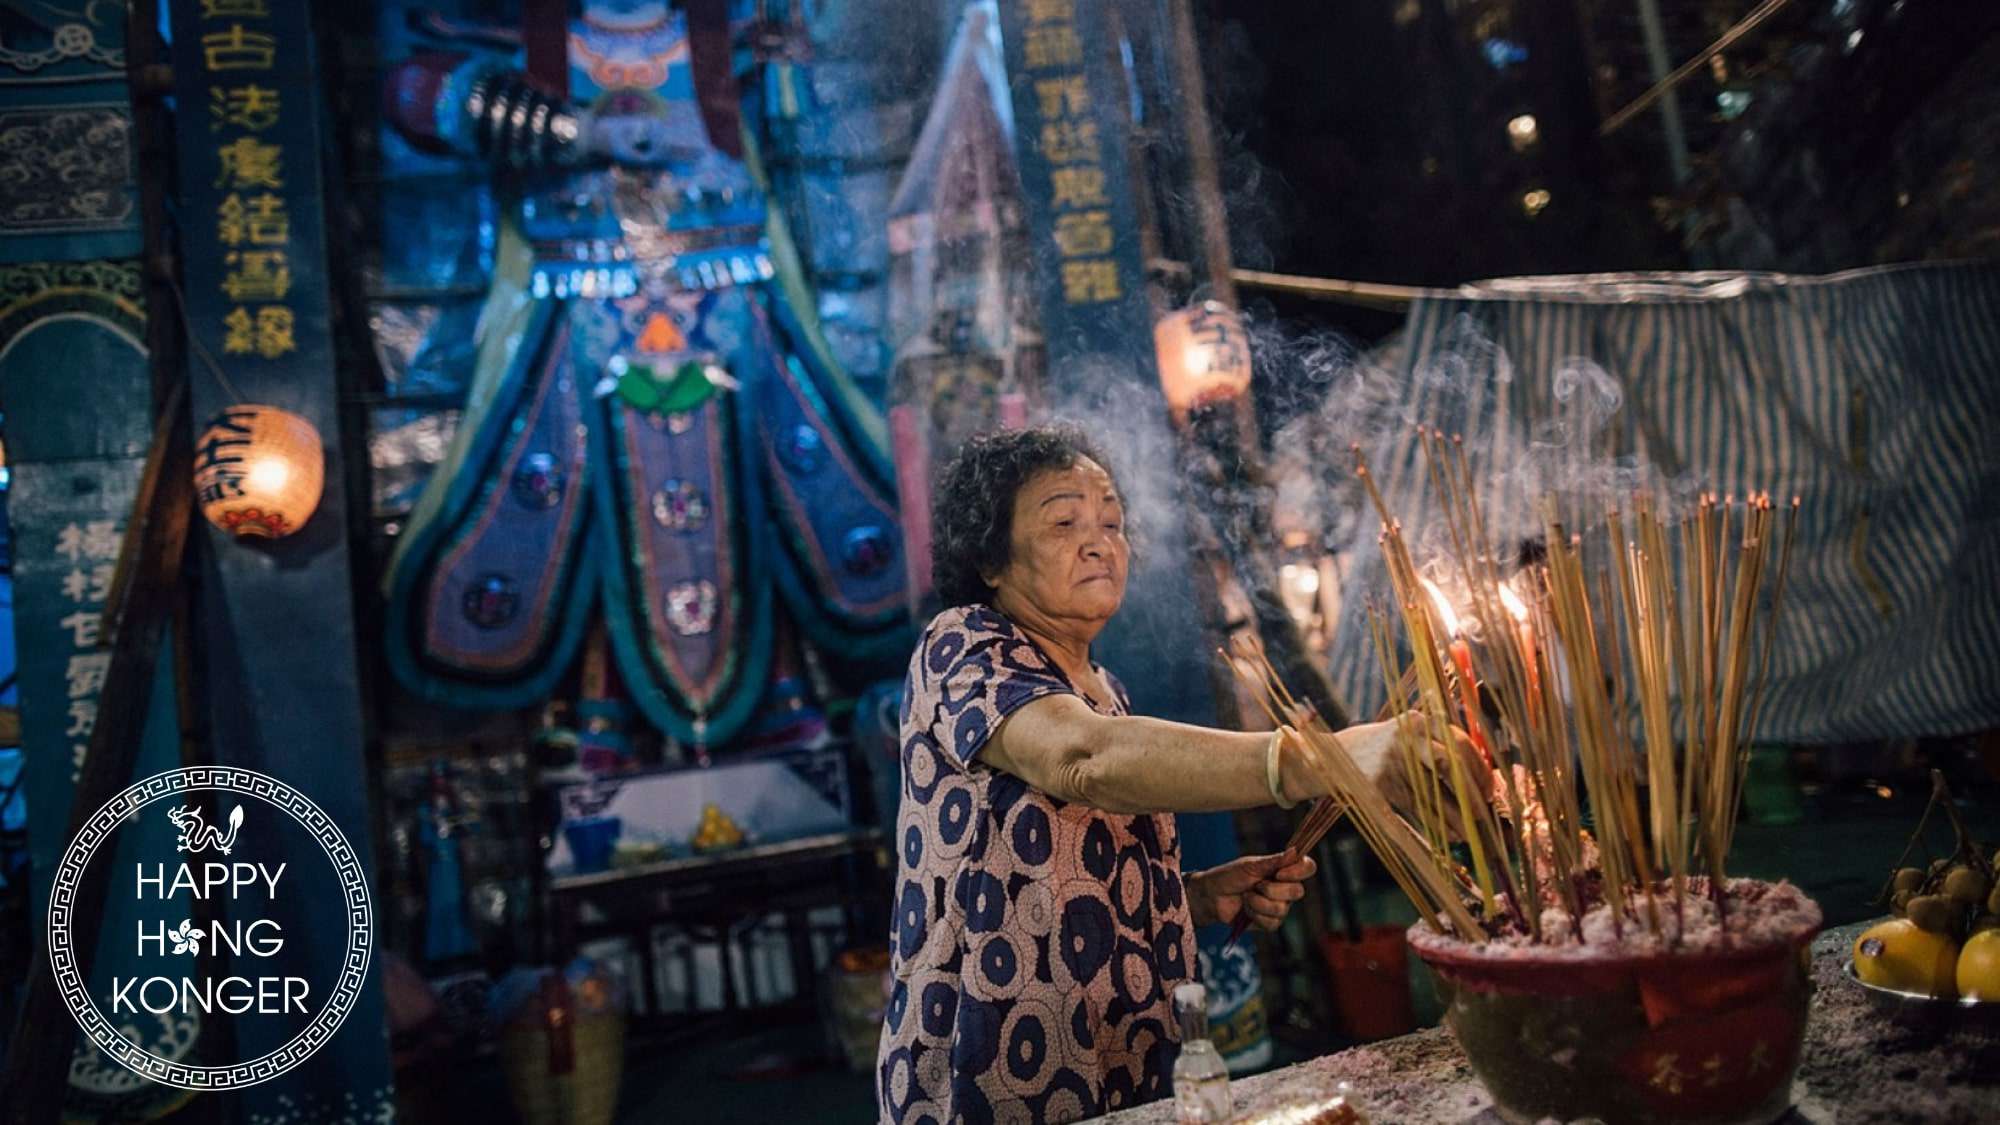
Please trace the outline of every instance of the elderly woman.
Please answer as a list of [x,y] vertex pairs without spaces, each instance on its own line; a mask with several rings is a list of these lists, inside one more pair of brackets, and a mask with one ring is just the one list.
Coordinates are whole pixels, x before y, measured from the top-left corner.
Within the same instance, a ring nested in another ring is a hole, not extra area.
[[[1192,928],[1246,914],[1261,929],[1277,927],[1315,869],[1309,857],[1257,856],[1182,875],[1174,813],[1240,809],[1322,796],[1322,786],[1284,734],[1230,732],[1135,716],[1120,681],[1090,659],[1091,642],[1117,611],[1124,596],[1130,550],[1119,488],[1080,432],[1033,428],[976,438],[945,469],[935,503],[934,579],[946,607],[927,627],[908,670],[901,723],[903,782],[896,846],[900,856],[892,937],[894,982],[878,1053],[879,1115],[893,1122],[1073,1121],[1166,1095],[1177,1047],[1169,997],[1194,971]],[[1374,776],[1393,758],[1394,722],[1351,727],[1338,735],[1343,748]]]

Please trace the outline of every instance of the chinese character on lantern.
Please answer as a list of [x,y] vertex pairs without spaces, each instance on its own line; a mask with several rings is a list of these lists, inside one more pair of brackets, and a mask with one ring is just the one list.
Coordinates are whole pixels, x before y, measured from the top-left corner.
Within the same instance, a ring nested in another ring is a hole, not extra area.
[[244,404],[230,407],[208,424],[196,448],[195,489],[206,519],[235,535],[277,538],[295,532],[310,518],[320,499],[324,476],[324,453],[319,433],[308,419],[276,407]]

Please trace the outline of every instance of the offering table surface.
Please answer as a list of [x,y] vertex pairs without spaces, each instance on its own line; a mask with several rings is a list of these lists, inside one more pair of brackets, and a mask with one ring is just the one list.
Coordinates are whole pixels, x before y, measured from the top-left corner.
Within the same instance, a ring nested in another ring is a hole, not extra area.
[[[1802,1060],[1793,1090],[1793,1106],[1779,1125],[1848,1125],[1852,1123],[1924,1122],[1928,1125],[1962,1125],[2000,1121],[2000,1018],[1954,1021],[1946,1026],[1912,1027],[1891,1021],[1844,972],[1852,943],[1872,921],[1830,929],[1812,946],[1814,992]],[[1363,1045],[1232,1083],[1239,1110],[1261,1093],[1304,1078],[1329,1088],[1338,1080],[1350,1081],[1375,1125],[1500,1125],[1501,1119],[1448,1030],[1431,1028],[1393,1039]],[[1168,1099],[1100,1118],[1108,1125],[1174,1125],[1174,1105]]]

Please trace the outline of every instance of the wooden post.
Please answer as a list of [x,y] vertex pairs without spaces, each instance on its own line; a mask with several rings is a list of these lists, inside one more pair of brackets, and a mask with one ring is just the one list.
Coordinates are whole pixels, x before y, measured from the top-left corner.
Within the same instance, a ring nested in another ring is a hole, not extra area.
[[[1280,595],[1272,503],[1275,490],[1264,465],[1253,400],[1248,394],[1234,401],[1193,412],[1183,430],[1184,462],[1214,493],[1232,498],[1211,508],[1196,538],[1216,569],[1231,568],[1244,591],[1267,658],[1285,682],[1337,730],[1351,719]],[[1165,0],[1170,46],[1173,97],[1160,99],[1180,127],[1194,211],[1198,276],[1205,279],[1209,298],[1237,308],[1236,277],[1191,0]],[[1329,1020],[1330,979],[1312,952],[1328,929],[1324,910],[1301,912],[1307,951],[1305,977],[1321,986],[1309,989],[1305,1003],[1317,1020]],[[1269,809],[1238,814],[1239,831],[1256,850],[1276,850],[1289,833],[1281,826],[1304,818],[1304,809],[1287,819]],[[1350,894],[1329,845],[1321,847],[1322,887],[1332,882],[1348,929],[1358,923]],[[1271,945],[1263,945],[1270,978],[1289,988],[1294,977],[1279,970],[1279,956]]]
[[[1278,593],[1279,571],[1271,553],[1277,541],[1272,514],[1272,484],[1264,468],[1253,403],[1246,397],[1191,417],[1186,433],[1214,461],[1208,472],[1215,486],[1235,496],[1224,512],[1229,525],[1217,528],[1252,606],[1257,628],[1275,670],[1337,730],[1351,720]],[[1224,197],[1221,189],[1190,0],[1171,0],[1172,52],[1179,94],[1175,101],[1185,138],[1204,272],[1212,299],[1234,308],[1236,299]]]
[[1179,105],[1187,149],[1190,178],[1195,190],[1195,202],[1202,255],[1212,298],[1233,308],[1237,306],[1225,204],[1220,188],[1211,123],[1207,111],[1205,84],[1196,38],[1190,0],[1169,0],[1174,71],[1180,91]]

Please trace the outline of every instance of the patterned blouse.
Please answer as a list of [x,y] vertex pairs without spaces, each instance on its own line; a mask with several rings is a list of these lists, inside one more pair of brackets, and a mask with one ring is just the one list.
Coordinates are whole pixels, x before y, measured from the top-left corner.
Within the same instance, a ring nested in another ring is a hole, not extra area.
[[[1172,987],[1192,973],[1194,949],[1174,818],[1171,814],[1119,815],[1060,801],[974,758],[1005,717],[1036,698],[1078,691],[1034,642],[991,607],[947,609],[928,626],[908,670],[901,721],[903,790],[898,821],[899,873],[891,937],[893,986],[878,1050],[877,1081],[880,1119],[906,1125],[970,1122],[1068,1122],[1167,1096],[1178,1046],[1170,999]],[[1117,699],[1099,713],[1126,714],[1125,689],[1107,674]]]

